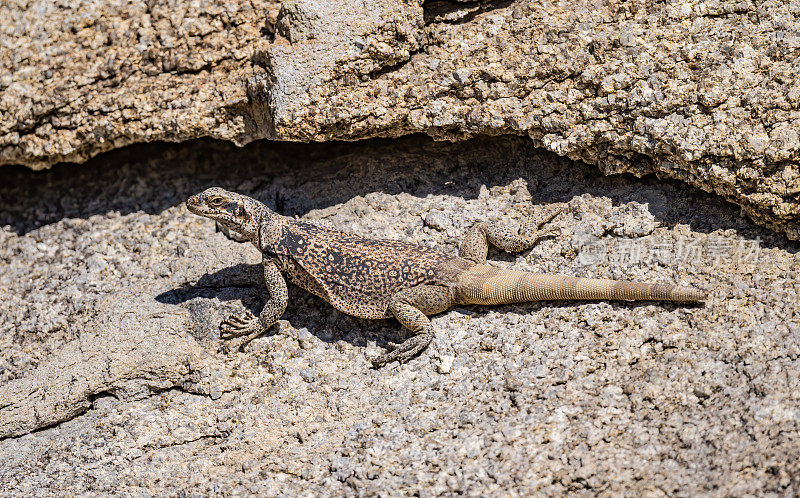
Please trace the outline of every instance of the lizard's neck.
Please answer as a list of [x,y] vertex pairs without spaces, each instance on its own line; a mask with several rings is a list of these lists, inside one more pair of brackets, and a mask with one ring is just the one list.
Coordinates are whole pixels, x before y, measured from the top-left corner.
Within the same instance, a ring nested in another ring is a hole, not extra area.
[[286,223],[286,218],[272,211],[264,205],[257,223],[257,230],[252,243],[263,253],[276,254],[283,227]]

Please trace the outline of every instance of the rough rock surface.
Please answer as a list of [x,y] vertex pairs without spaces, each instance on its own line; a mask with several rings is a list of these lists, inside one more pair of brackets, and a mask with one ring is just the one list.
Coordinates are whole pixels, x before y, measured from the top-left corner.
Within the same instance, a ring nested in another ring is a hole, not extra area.
[[[131,358],[117,331],[121,322],[129,337],[145,337],[133,351],[153,353],[133,365],[122,390],[107,386],[84,399],[66,401],[89,411],[66,422],[27,435],[0,440],[0,494],[162,494],[375,495],[428,494],[617,495],[788,495],[800,488],[800,262],[797,244],[749,222],[736,206],[678,183],[653,178],[605,177],[592,167],[534,149],[528,139],[503,137],[448,144],[412,137],[392,141],[315,145],[254,143],[240,150],[220,142],[138,146],[98,156],[81,168],[62,166],[37,174],[23,168],[0,169],[0,411],[9,405],[9,387],[35,383],[77,345],[91,343],[97,352]],[[464,230],[476,220],[499,219],[516,224],[533,203],[567,202],[569,208],[559,223],[563,234],[517,256],[490,254],[503,266],[581,276],[625,278],[697,285],[712,294],[707,306],[554,302],[495,307],[458,307],[433,319],[437,335],[430,349],[406,365],[370,370],[368,359],[401,333],[396,321],[364,321],[344,316],[314,297],[293,288],[281,334],[256,339],[245,354],[218,354],[217,324],[224,315],[261,305],[255,249],[229,241],[207,220],[188,214],[181,201],[211,184],[251,193],[281,212],[329,222],[364,235],[408,239],[453,253]],[[69,365],[79,381],[120,373],[89,361]],[[202,388],[192,389],[191,363],[175,361],[186,353],[209,364]],[[173,366],[162,372],[140,367],[162,360]],[[39,381],[38,388],[63,393],[61,386]],[[114,313],[127,310],[135,316],[126,320]],[[180,346],[159,351],[168,339]],[[164,339],[152,334],[163,326]]]
[[25,377],[0,386],[0,437],[17,436],[73,418],[91,406],[94,396],[110,394],[122,399],[135,399],[145,397],[151,393],[176,387],[218,399],[225,388],[226,367],[203,350],[189,334],[193,324],[189,312],[182,308],[159,303],[145,292],[139,294],[119,292],[97,307],[94,330],[53,353],[36,370]]
[[134,142],[211,136],[241,143],[264,137],[286,140],[348,140],[422,132],[439,139],[459,139],[478,134],[519,134],[556,153],[600,165],[604,172],[658,173],[715,192],[742,206],[751,218],[800,239],[800,84],[796,69],[800,64],[800,5],[795,0],[574,2],[547,0],[414,1],[382,0],[239,2],[104,3],[87,0],[63,4],[42,0],[5,2],[0,7],[0,44],[5,50],[0,65],[0,162],[40,167],[61,160],[80,161],[102,150]]
[[[477,134],[514,133],[528,135],[534,143],[562,155],[600,165],[605,172],[659,173],[718,193],[739,204],[756,219],[800,239],[800,83],[796,69],[800,63],[800,4],[789,0],[758,2],[687,1],[662,3],[645,1],[623,2],[495,1],[461,3],[440,1],[407,4],[405,15],[416,15],[416,26],[375,11],[371,24],[362,22],[360,38],[343,29],[322,37],[301,36],[320,24],[335,23],[326,17],[296,16],[283,31],[291,44],[277,42],[254,58],[268,70],[266,79],[256,75],[250,89],[255,101],[267,100],[267,112],[254,117],[274,138],[308,140],[346,139],[423,132],[440,139],[456,139]],[[316,0],[292,2],[295,9],[315,11]],[[397,27],[394,43],[385,39],[386,26]]]
[[249,58],[274,23],[280,3],[267,0],[234,2],[219,0],[155,2],[151,0],[109,2],[101,0],[60,1],[46,0],[11,0],[0,3],[0,164],[18,163],[40,168],[58,161],[80,162],[98,153],[127,144],[157,140],[179,141],[204,136],[236,140],[246,133],[245,115],[236,108],[246,101],[245,80],[254,74]]

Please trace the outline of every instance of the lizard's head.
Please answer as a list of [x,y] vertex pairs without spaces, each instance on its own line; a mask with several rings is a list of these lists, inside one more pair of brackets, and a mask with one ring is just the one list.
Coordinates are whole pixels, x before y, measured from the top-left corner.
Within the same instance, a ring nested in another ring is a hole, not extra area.
[[186,203],[187,209],[192,213],[212,219],[228,229],[240,234],[248,239],[252,240],[257,236],[263,205],[259,202],[249,197],[217,187],[212,187],[189,198]]

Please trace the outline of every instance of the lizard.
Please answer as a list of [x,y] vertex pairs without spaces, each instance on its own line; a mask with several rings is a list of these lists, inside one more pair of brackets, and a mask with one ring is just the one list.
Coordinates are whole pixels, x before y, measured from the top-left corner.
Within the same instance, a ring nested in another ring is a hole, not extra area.
[[554,236],[559,231],[545,228],[561,211],[542,212],[527,219],[517,231],[498,223],[478,222],[469,229],[461,242],[457,256],[405,241],[372,239],[278,214],[256,199],[217,187],[212,187],[189,198],[185,203],[190,212],[214,220],[225,229],[238,235],[235,240],[249,241],[262,253],[264,278],[269,297],[258,317],[249,311],[226,318],[219,325],[222,340],[238,339],[240,349],[277,323],[288,305],[287,279],[346,314],[367,319],[395,318],[413,334],[399,344],[389,343],[389,351],[371,361],[376,368],[395,361],[402,363],[416,356],[431,343],[434,333],[429,316],[443,312],[455,305],[494,305],[549,300],[596,300],[702,302],[708,295],[696,288],[656,283],[642,283],[561,275],[550,275],[505,269],[487,264],[489,244],[511,253],[532,249],[541,238]]

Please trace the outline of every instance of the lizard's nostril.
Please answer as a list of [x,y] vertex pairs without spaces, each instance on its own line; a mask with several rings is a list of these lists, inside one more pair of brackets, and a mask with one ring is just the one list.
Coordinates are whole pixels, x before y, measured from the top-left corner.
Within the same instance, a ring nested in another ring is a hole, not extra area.
[[186,205],[187,209],[191,211],[196,213],[200,206],[199,198],[195,195],[186,200]]

